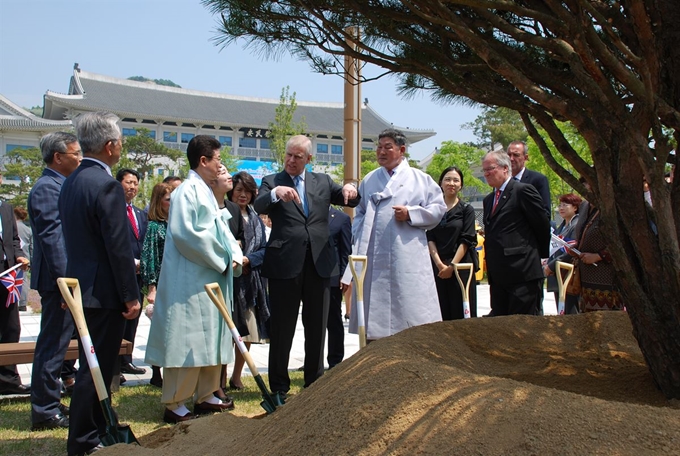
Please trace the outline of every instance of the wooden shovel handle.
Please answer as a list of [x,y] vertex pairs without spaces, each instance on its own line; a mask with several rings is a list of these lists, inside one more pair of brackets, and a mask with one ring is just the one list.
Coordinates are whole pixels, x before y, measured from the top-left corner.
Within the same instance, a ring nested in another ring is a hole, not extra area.
[[[94,348],[84,316],[82,304],[82,295],[78,279],[72,278],[57,278],[57,284],[64,299],[71,313],[79,334],[82,347],[85,353],[99,401],[103,401],[108,399],[108,394]],[[73,294],[70,290],[73,289]]]
[[210,284],[206,284],[204,287],[208,295],[217,308],[224,319],[232,335],[232,337],[237,347],[242,354],[254,378],[259,375],[259,374],[254,362],[237,329],[227,309],[225,300],[220,285],[217,283],[212,283]]
[[[574,266],[573,264],[557,261],[556,264],[556,274],[558,282],[559,298],[563,303],[566,299],[566,290],[569,283],[573,275],[574,270]],[[566,278],[563,278],[562,270],[566,270],[567,272]]]

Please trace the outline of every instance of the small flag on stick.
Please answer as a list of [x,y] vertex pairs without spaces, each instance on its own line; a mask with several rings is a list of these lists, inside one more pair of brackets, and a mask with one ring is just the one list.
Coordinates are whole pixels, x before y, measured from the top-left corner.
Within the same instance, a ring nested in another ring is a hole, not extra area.
[[19,302],[20,300],[23,284],[24,275],[22,269],[14,269],[0,277],[0,282],[8,289],[8,295],[6,303],[6,307],[9,307],[12,303]]

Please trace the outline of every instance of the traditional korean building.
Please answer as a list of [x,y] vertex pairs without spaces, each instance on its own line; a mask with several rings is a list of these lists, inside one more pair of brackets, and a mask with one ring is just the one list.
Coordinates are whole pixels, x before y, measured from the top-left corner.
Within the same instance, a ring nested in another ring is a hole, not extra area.
[[72,124],[70,120],[58,120],[44,119],[15,104],[5,97],[0,94],[0,156],[4,157],[5,154],[16,148],[30,148],[39,147],[40,138],[45,134],[51,132],[68,130],[72,130]]
[[[281,100],[237,96],[172,87],[105,76],[82,71],[76,63],[67,94],[48,91],[44,97],[44,118],[53,121],[68,121],[83,112],[103,110],[115,113],[122,119],[121,125],[124,135],[134,135],[138,127],[150,129],[150,135],[170,148],[185,150],[188,143],[195,135],[203,134],[212,135],[224,145],[231,147],[232,153],[245,162],[265,164],[273,162],[268,139],[268,125],[275,119],[275,111]],[[295,122],[304,118],[315,152],[315,166],[323,168],[343,163],[344,142],[343,137],[344,112],[342,103],[315,103],[296,100]],[[362,106],[362,143],[364,149],[375,149],[379,132],[393,126],[364,102]],[[434,130],[418,130],[396,127],[404,131],[411,144],[435,135]]]

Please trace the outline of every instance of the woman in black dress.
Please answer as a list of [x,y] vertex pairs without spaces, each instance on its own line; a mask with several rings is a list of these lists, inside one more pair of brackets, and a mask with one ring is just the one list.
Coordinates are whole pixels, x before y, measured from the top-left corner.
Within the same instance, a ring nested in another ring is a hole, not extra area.
[[[427,232],[428,244],[432,260],[441,311],[443,320],[464,319],[462,292],[455,273],[453,264],[464,263],[472,263],[477,270],[478,265],[476,250],[477,239],[475,229],[475,212],[471,205],[460,200],[459,194],[464,185],[463,174],[458,167],[452,166],[445,169],[440,176],[439,184],[443,192],[445,202],[447,206],[447,211],[438,226]],[[473,272],[473,276],[471,280],[469,297],[471,316],[476,318],[477,314],[476,280]],[[461,278],[465,284],[467,277],[467,272],[461,272]]]

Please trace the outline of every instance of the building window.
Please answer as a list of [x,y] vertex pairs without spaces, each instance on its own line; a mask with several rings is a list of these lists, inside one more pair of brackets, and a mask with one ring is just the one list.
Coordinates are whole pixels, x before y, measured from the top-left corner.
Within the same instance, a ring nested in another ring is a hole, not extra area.
[[260,139],[260,148],[263,149],[270,149],[270,141],[267,139]]
[[123,128],[122,130],[123,136],[136,136],[137,132],[136,129],[132,128]]
[[255,148],[258,146],[256,145],[257,141],[256,138],[250,137],[246,137],[242,138],[239,138],[239,147],[251,148]]
[[341,145],[332,145],[331,148],[331,153],[334,154],[338,154],[342,155],[343,153],[343,146]]
[[222,146],[225,146],[232,147],[232,137],[230,136],[219,136],[219,138],[218,139]]
[[164,175],[164,169],[162,168],[158,168],[157,171],[157,175],[162,176]]
[[177,132],[164,131],[163,134],[163,141],[166,142],[172,142],[176,143],[177,141]]
[[195,135],[191,133],[181,133],[181,142],[184,143],[188,143],[193,139]]
[[156,138],[156,132],[152,130],[150,130],[147,134],[148,137],[155,140]]
[[6,147],[6,152],[9,152],[15,149],[28,149],[37,148],[36,146],[22,145],[11,144],[7,144]]
[[317,144],[317,153],[321,153],[326,154],[328,153],[328,144]]

